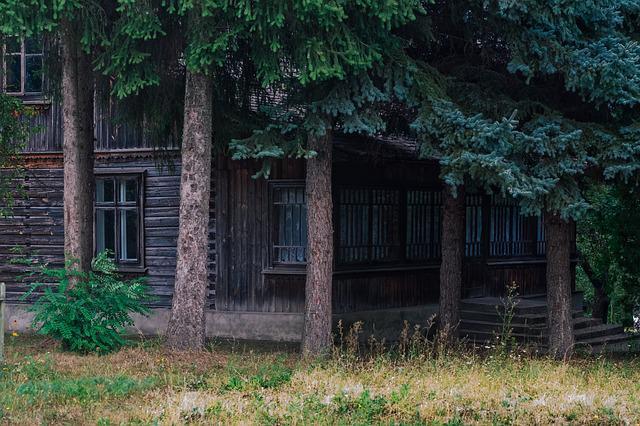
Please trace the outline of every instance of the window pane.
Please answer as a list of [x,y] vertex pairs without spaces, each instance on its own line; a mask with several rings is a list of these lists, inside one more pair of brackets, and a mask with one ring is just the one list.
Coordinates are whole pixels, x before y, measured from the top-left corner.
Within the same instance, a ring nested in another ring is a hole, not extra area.
[[5,88],[6,92],[21,92],[21,55],[5,55],[6,67],[6,86]]
[[138,196],[137,183],[137,179],[125,179],[120,182],[119,201],[120,203],[127,202],[136,202]]
[[7,37],[5,40],[5,53],[21,53],[21,45],[20,38],[18,37]]
[[96,251],[99,253],[109,249],[112,253],[115,252],[115,210],[98,210],[96,213]]
[[466,219],[465,242],[465,255],[471,257],[481,256],[482,252],[482,196],[475,194],[467,194],[465,201],[466,205]]
[[518,256],[533,255],[539,252],[540,249],[537,219],[521,215],[520,208],[514,200],[495,196],[492,198],[490,231],[490,256]]
[[381,262],[396,260],[400,258],[400,191],[388,189],[343,188],[339,190],[338,202],[339,220],[339,248],[338,255],[340,263],[346,264],[350,263]]
[[139,233],[138,218],[138,214],[137,210],[120,210],[120,246],[121,244],[120,257],[122,261],[134,261],[138,259],[138,240]]
[[38,36],[34,37],[25,38],[25,54],[41,54],[43,51],[43,46],[42,37]]
[[103,202],[114,203],[114,181],[111,179],[100,179],[96,181],[96,198],[97,202]]
[[43,62],[42,56],[38,55],[30,56],[26,56],[25,74],[25,92],[42,92],[43,71],[42,60]]
[[436,258],[440,256],[440,221],[441,195],[439,191],[416,190],[411,190],[407,192],[406,245],[406,257],[410,260],[423,260]]
[[274,217],[275,222],[274,237],[274,261],[282,263],[306,263],[307,230],[307,211],[304,187],[277,187],[273,189]]

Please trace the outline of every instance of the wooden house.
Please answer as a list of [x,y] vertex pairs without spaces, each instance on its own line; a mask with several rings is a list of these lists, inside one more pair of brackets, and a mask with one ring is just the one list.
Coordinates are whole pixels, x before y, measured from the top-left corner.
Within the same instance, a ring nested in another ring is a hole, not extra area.
[[[437,162],[419,159],[416,143],[410,140],[335,137],[333,185],[334,202],[335,269],[333,283],[333,312],[339,317],[369,321],[380,329],[405,319],[425,322],[429,313],[438,310],[441,210],[441,186]],[[214,159],[211,193],[208,334],[257,339],[299,340],[304,306],[306,245],[305,164],[303,160],[283,160],[275,164],[269,179],[253,179],[261,165],[250,161],[233,161],[220,155]],[[146,276],[155,299],[153,316],[139,319],[138,326],[145,332],[161,332],[166,325],[173,289],[178,228],[180,158],[178,149],[163,149],[160,156],[137,126],[117,124],[111,103],[99,101],[95,106],[95,182],[94,244],[96,252],[110,248],[121,271],[128,276]],[[5,48],[3,87],[6,92],[18,96],[38,112],[31,120],[42,129],[32,137],[21,156],[27,172],[21,182],[25,196],[17,199],[11,215],[0,219],[0,281],[6,282],[10,304],[8,324],[25,325],[28,318],[20,298],[26,286],[19,278],[23,268],[9,262],[15,256],[26,256],[60,267],[63,262],[63,193],[61,105],[45,98],[36,71],[42,68],[42,50],[22,40]],[[514,202],[496,195],[466,194],[466,231],[463,297],[500,296],[508,284],[516,283],[522,296],[545,293],[545,243],[542,217],[523,217]]]

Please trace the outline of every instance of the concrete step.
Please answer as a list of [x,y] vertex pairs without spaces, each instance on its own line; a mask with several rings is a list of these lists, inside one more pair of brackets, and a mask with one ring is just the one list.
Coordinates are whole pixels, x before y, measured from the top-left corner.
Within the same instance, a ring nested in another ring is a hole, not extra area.
[[[460,310],[471,311],[498,314],[498,312],[505,312],[505,306],[499,302],[494,303],[486,301],[480,302],[476,302],[462,301],[460,305]],[[514,306],[514,314],[518,315],[531,314],[542,314],[546,313],[546,305],[539,303],[528,303],[522,302]]]
[[[503,325],[499,323],[487,321],[481,321],[462,319],[460,325],[460,329],[493,333],[491,332],[499,333],[501,332]],[[535,336],[542,336],[545,330],[545,324],[540,324],[534,325],[525,323],[513,322],[511,325],[512,333],[517,334],[529,334]]]
[[583,350],[586,350],[592,353],[617,352],[627,352],[632,351],[636,352],[640,351],[640,335],[634,335],[626,333],[621,333],[610,335],[597,337],[583,340],[576,343],[576,347]]
[[624,334],[624,328],[620,325],[605,324],[601,324],[579,329],[574,331],[574,334],[576,342],[580,342],[589,340],[601,337]]
[[602,320],[594,318],[588,317],[583,317],[585,316],[582,317],[574,318],[573,322],[574,328],[574,330],[577,330],[589,327],[600,325],[602,324]]
[[[488,331],[469,330],[460,328],[459,332],[461,337],[465,337],[471,342],[479,344],[484,344],[495,341],[498,334]],[[544,339],[541,337],[537,337],[527,333],[512,333],[511,336],[517,343],[531,343],[540,344],[544,343]]]
[[[478,311],[465,309],[460,311],[460,316],[462,320],[492,322],[502,324],[504,319],[499,314],[483,311]],[[544,324],[546,323],[546,312],[543,314],[516,314],[512,319],[512,323],[524,323],[533,325]],[[571,313],[574,319],[584,318],[584,312],[580,310],[575,310]],[[589,320],[584,323],[581,323],[579,328],[592,322],[592,318],[586,318]]]

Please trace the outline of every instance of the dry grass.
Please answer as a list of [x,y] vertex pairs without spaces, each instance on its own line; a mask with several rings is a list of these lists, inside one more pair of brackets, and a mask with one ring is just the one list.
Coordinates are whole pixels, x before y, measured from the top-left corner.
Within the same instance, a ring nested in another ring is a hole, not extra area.
[[7,360],[0,377],[0,420],[9,424],[237,424],[534,424],[640,424],[640,360],[632,358],[607,359],[603,358],[581,359],[565,363],[527,356],[480,354],[467,351],[463,354],[418,356],[402,361],[390,356],[378,356],[365,361],[354,361],[352,357],[339,357],[327,362],[307,363],[299,359],[294,348],[237,344],[218,344],[205,353],[167,353],[157,341],[145,341],[109,356],[80,356],[60,352],[56,347],[38,338],[7,336]]

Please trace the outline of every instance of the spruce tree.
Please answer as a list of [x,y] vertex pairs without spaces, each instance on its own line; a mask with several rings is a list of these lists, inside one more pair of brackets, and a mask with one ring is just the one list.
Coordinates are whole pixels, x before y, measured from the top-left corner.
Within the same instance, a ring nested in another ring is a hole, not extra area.
[[640,99],[640,48],[635,40],[634,23],[638,16],[638,5],[632,1],[553,2],[538,0],[508,1],[438,1],[427,8],[428,22],[409,31],[421,42],[407,52],[416,63],[415,83],[408,99],[410,106],[418,111],[412,127],[423,143],[423,154],[440,159],[442,180],[452,188],[471,183],[486,191],[517,199],[526,214],[544,214],[547,224],[547,270],[549,317],[550,353],[559,358],[569,356],[573,350],[570,268],[571,221],[581,216],[589,206],[583,195],[586,174],[596,174],[602,179],[634,178],[637,168],[637,106]]
[[281,99],[265,112],[266,127],[256,130],[251,137],[233,141],[232,148],[234,158],[259,158],[266,161],[263,173],[269,173],[269,159],[294,156],[307,158],[306,192],[308,209],[308,237],[305,309],[302,351],[304,356],[326,356],[331,349],[333,255],[332,192],[332,136],[333,132],[375,134],[384,130],[385,123],[381,116],[381,108],[402,88],[405,69],[395,61],[406,41],[394,31],[422,12],[420,1],[405,0],[392,3],[375,0],[360,2],[341,1],[335,2],[290,0],[276,3],[255,1],[252,13],[251,37],[255,44],[252,59],[256,65],[258,77],[265,88],[280,88]]
[[92,50],[98,46],[106,25],[105,10],[111,6],[111,2],[97,2],[90,4],[80,1],[26,1],[4,0],[0,2],[0,32],[6,36],[28,37],[46,34],[60,44],[62,73],[60,92],[63,108],[64,215],[64,248],[67,261],[75,262],[79,270],[86,271],[90,269],[93,252],[93,207],[94,187],[93,170],[94,166],[93,109],[94,80]]

